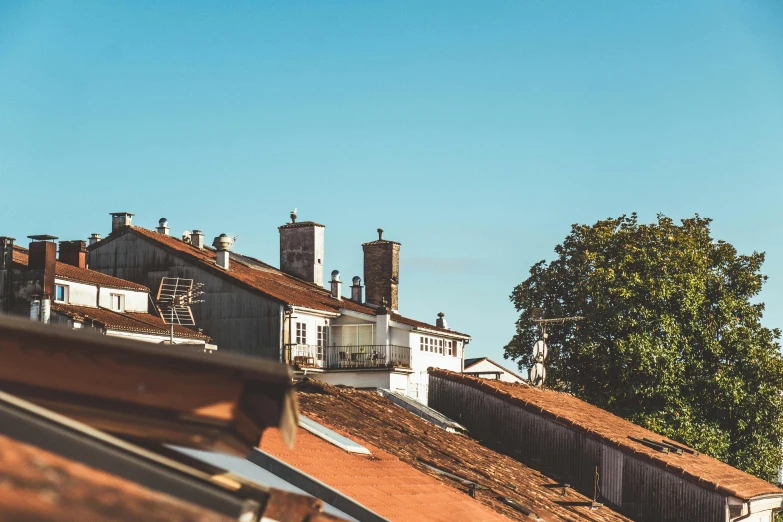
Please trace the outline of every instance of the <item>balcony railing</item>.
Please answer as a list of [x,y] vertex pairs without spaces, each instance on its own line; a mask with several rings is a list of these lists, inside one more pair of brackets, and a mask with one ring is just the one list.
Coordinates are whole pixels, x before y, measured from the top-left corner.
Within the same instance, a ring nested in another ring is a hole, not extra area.
[[286,355],[285,359],[287,363],[299,368],[348,369],[355,368],[359,369],[376,368],[410,368],[410,357],[411,351],[409,347],[394,345],[331,346],[321,347],[313,345],[288,345],[286,349]]
[[331,369],[356,368],[410,368],[410,348],[396,345],[364,345],[362,346],[328,346],[326,353],[326,368]]

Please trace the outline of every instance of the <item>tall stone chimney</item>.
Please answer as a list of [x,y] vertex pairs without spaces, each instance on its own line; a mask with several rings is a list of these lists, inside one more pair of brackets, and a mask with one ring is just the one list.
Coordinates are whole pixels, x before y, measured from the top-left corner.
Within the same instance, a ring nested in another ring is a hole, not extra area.
[[291,211],[291,222],[279,227],[280,239],[280,269],[285,273],[322,287],[324,283],[324,238],[325,226],[311,221],[303,222],[296,222],[296,211]]
[[86,268],[86,242],[82,240],[74,240],[70,241],[61,241],[59,244],[59,261],[80,268]]
[[125,212],[114,212],[109,214],[112,216],[112,232],[115,232],[123,227],[132,225],[132,218],[134,215],[133,213]]
[[364,259],[365,299],[368,304],[382,306],[384,298],[389,309],[396,312],[398,308],[399,260],[400,243],[382,239],[383,229],[378,229],[379,236],[378,240],[362,244]]

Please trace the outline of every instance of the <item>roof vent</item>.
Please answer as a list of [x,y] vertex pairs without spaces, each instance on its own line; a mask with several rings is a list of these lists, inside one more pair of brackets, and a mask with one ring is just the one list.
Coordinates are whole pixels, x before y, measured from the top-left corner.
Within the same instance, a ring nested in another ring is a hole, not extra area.
[[354,276],[352,279],[351,294],[351,300],[357,303],[363,303],[362,292],[363,288],[361,284],[361,278],[358,276]]
[[132,226],[132,218],[134,215],[133,213],[125,212],[113,212],[109,214],[112,216],[112,233],[119,229],[128,226]]
[[232,247],[235,239],[224,233],[219,236],[214,238],[212,245],[216,250],[216,264],[225,270],[229,270],[229,264],[230,250]]
[[297,210],[295,207],[290,213],[291,223],[295,223],[296,222],[297,214]]
[[101,240],[101,235],[97,233],[92,233],[90,237],[89,238],[89,245],[93,245]]
[[182,235],[182,241],[189,244],[191,243],[192,233],[190,230],[185,230]]
[[164,235],[170,235],[170,230],[168,220],[164,217],[160,218],[158,227],[156,229],[157,232]]
[[342,282],[340,278],[340,272],[337,270],[333,270],[331,274],[332,278],[330,282],[331,288],[331,296],[338,300],[342,300]]

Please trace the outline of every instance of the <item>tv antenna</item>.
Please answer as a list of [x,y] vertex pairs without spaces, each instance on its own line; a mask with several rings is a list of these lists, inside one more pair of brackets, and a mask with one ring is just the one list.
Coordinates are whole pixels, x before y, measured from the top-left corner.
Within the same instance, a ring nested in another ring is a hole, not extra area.
[[534,386],[541,387],[545,384],[546,374],[545,360],[548,354],[548,349],[547,340],[548,336],[547,329],[547,324],[564,324],[569,321],[576,321],[584,319],[580,316],[556,318],[542,318],[540,309],[534,311],[534,315],[539,316],[531,320],[537,324],[540,330],[540,337],[533,346],[532,353],[533,365],[529,370],[529,380]]
[[192,314],[191,305],[205,302],[199,297],[204,296],[203,283],[196,283],[191,279],[165,277],[161,280],[155,303],[155,305],[164,324],[170,325],[170,343],[174,345],[174,325],[189,326],[196,326]]

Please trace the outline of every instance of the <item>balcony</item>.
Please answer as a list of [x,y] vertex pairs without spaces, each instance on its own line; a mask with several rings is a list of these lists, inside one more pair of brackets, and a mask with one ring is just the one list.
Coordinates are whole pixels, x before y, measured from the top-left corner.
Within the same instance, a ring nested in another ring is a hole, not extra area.
[[375,369],[410,368],[410,357],[411,351],[409,347],[394,345],[331,346],[321,347],[313,345],[291,345],[286,348],[286,362],[300,369],[317,368],[326,370],[339,369]]

